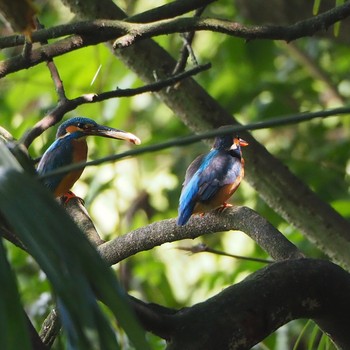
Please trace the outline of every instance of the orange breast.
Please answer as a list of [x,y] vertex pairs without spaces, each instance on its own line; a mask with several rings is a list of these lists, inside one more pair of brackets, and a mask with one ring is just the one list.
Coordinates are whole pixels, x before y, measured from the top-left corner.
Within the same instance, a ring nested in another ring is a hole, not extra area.
[[209,211],[220,207],[225,203],[228,201],[228,200],[238,188],[244,175],[244,169],[242,165],[241,173],[240,174],[236,179],[234,183],[226,185],[220,188],[217,192],[210,200],[203,202],[197,202],[194,209],[193,213],[201,213]]
[[[81,169],[70,172],[64,176],[58,187],[56,188],[55,192],[55,196],[58,197],[63,195],[71,189],[75,183],[80,177],[84,169],[85,168]],[[72,163],[85,162],[87,159],[87,144],[85,139],[81,139],[72,141],[73,145],[73,158]]]

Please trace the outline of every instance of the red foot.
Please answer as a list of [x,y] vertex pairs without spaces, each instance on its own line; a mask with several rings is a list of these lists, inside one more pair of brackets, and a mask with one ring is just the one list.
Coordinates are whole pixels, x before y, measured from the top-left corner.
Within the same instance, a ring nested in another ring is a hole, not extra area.
[[73,198],[77,198],[77,196],[71,191],[69,191],[65,193],[64,194],[62,197],[63,204],[65,205]]

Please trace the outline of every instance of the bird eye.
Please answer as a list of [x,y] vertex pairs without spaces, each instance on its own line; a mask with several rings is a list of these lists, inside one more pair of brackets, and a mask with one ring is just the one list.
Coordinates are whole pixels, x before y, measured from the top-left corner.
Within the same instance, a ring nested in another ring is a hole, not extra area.
[[90,124],[82,123],[80,122],[76,124],[77,128],[87,130],[85,129],[89,129],[91,126]]

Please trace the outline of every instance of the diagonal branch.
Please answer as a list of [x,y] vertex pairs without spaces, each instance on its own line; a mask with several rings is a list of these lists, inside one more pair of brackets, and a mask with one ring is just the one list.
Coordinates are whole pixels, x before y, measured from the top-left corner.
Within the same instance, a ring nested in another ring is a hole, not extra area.
[[100,102],[111,98],[124,97],[129,97],[148,92],[157,92],[164,88],[171,86],[187,78],[195,75],[203,71],[207,70],[211,67],[210,63],[203,65],[199,65],[190,69],[187,71],[179,73],[141,87],[130,89],[121,89],[117,88],[116,90],[105,92],[98,94],[86,94],[73,99],[61,99],[56,107],[43,118],[30,130],[22,137],[21,142],[28,148],[35,138],[42,134],[46,130],[60,121],[66,113],[75,109],[79,106],[84,104]]

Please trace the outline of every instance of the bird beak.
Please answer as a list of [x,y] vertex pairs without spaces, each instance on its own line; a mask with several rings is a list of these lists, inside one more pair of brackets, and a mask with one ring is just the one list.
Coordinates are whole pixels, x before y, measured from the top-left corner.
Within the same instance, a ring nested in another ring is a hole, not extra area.
[[88,135],[102,136],[103,137],[117,139],[121,140],[125,140],[137,145],[141,144],[141,140],[138,137],[131,133],[105,126],[102,125],[98,125],[91,128],[84,130],[84,132]]
[[234,144],[238,146],[248,146],[249,144],[248,142],[240,138],[236,137],[234,139]]
[[248,142],[240,138],[238,140],[239,145],[242,146],[247,146],[250,144]]

